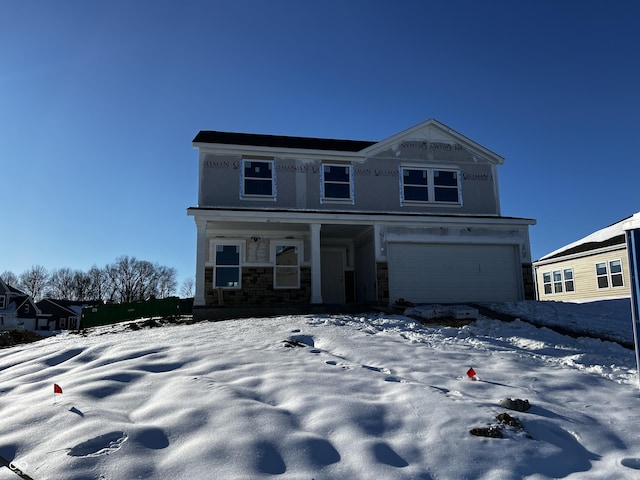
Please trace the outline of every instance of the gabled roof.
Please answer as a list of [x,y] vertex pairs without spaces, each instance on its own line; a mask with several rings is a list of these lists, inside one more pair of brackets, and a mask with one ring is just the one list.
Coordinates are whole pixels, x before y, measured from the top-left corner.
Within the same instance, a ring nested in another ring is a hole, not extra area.
[[583,238],[558,249],[540,258],[538,261],[548,260],[571,255],[588,252],[608,247],[625,244],[625,234],[623,228],[623,224],[633,216],[629,216],[615,223],[597,231]]
[[376,143],[369,141],[348,140],[319,138],[258,134],[212,131],[206,131],[200,131],[193,140],[193,144],[200,143],[231,145],[258,146],[277,148],[335,151],[350,152],[358,152]]
[[479,144],[435,119],[430,119],[414,126],[374,144],[366,148],[362,153],[368,156],[373,156],[380,152],[391,149],[405,141],[424,141],[432,143],[457,144],[477,157],[494,164],[503,164],[505,158]]

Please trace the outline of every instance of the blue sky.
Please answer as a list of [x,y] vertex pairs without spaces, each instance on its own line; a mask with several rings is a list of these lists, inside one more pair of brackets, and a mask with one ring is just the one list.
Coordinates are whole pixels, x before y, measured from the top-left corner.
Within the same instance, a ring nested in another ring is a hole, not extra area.
[[366,140],[381,140],[433,117],[507,159],[499,172],[502,215],[537,219],[530,231],[534,259],[640,210],[640,141],[640,1],[498,1],[365,0],[179,1],[22,1],[0,5],[0,175],[3,199],[0,226],[0,270],[21,273],[36,264],[51,270],[63,267],[87,270],[94,264],[101,267],[123,254],[177,268],[179,282],[195,272],[195,225],[185,210],[197,203],[197,154],[190,143],[199,129]]

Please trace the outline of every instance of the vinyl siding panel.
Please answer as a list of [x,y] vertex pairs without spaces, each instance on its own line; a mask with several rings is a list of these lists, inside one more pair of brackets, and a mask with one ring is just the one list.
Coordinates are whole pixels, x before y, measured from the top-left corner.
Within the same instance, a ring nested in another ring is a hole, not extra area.
[[[535,265],[535,273],[538,296],[539,300],[564,301],[585,301],[609,298],[622,298],[630,296],[630,281],[628,259],[626,248],[622,248],[601,253],[589,254],[575,258],[567,259],[541,265]],[[574,276],[575,292],[565,292],[559,293],[544,294],[543,273],[558,270],[563,270],[567,268],[573,268]],[[618,287],[598,288],[595,264],[602,262],[608,262],[614,260],[621,260],[624,286]]]

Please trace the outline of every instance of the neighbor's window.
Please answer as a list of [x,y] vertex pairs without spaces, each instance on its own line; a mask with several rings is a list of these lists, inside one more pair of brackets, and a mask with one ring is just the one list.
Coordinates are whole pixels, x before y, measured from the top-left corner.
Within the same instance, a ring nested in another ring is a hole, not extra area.
[[623,287],[624,285],[621,260],[617,259],[606,262],[600,262],[595,264],[598,288]]
[[322,169],[321,187],[322,193],[322,201],[348,201],[353,202],[352,165],[323,164]]
[[236,288],[240,287],[240,260],[241,246],[238,244],[216,244],[214,251],[214,288]]
[[401,204],[408,203],[430,203],[461,204],[460,192],[459,173],[455,170],[447,170],[423,168],[405,167],[400,167],[400,178]]
[[551,272],[544,272],[543,275],[543,281],[544,293],[547,294],[551,294],[552,292]]
[[0,309],[5,309],[5,296],[3,295],[1,296],[0,297]]
[[565,292],[574,292],[575,290],[573,267],[559,270],[555,270],[551,272],[543,272],[543,290],[545,295],[562,293]]
[[275,177],[274,173],[275,169],[273,160],[261,160],[243,159],[241,171],[242,178],[241,183],[241,198],[252,197],[264,197],[275,198]]
[[565,291],[567,292],[571,292],[575,291],[575,288],[573,272],[573,268],[567,268],[563,270],[564,281]]
[[275,251],[274,278],[274,288],[299,288],[300,259],[299,248],[297,245],[285,244],[275,244]]

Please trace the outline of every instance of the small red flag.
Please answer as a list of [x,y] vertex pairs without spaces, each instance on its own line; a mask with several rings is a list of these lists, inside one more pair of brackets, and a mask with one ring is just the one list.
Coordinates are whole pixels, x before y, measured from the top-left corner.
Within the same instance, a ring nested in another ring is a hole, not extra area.
[[62,389],[58,384],[54,384],[54,394],[61,394],[63,393]]
[[467,376],[471,379],[473,379],[476,375],[476,374],[475,370],[471,367],[467,372]]

